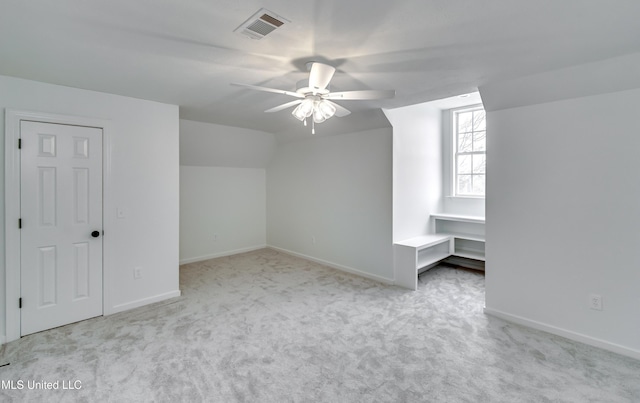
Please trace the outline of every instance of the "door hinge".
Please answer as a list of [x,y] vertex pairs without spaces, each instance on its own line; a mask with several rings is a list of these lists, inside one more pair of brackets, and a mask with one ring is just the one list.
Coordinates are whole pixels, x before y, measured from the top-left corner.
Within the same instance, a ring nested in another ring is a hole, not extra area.
[[21,149],[21,138],[19,138],[18,141],[18,149]]
[[19,309],[23,308],[22,307],[22,298],[19,298]]
[[23,219],[19,218],[19,224],[18,222],[19,226],[19,229],[23,228],[22,227],[22,220]]

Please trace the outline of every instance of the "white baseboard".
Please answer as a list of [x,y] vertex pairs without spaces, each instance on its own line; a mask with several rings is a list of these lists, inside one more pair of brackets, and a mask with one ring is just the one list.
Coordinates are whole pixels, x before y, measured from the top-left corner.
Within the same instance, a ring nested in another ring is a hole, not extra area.
[[161,301],[172,298],[178,297],[182,294],[180,290],[173,291],[162,294],[129,302],[113,306],[107,313],[105,309],[105,315],[113,314],[124,311],[144,306],[153,303]]
[[515,315],[510,314],[489,308],[484,307],[484,312],[489,315],[511,322],[553,334],[586,344],[636,359],[640,359],[640,351],[582,334],[553,326]]
[[368,273],[360,270],[324,260],[278,247],[267,245],[268,248],[284,253],[312,261],[342,271],[362,277],[363,277],[382,283],[390,285],[394,285],[394,280],[390,279],[380,276]]
[[267,245],[264,244],[248,247],[227,251],[219,252],[214,254],[195,257],[183,259],[179,261],[180,265],[197,262],[227,256],[248,252],[256,250],[263,249],[267,247]]

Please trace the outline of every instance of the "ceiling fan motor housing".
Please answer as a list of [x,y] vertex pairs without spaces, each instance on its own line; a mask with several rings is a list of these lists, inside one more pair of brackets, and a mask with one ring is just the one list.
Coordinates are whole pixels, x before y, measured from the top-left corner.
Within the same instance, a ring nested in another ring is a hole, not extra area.
[[326,88],[322,89],[313,89],[309,87],[309,83],[308,79],[302,79],[304,80],[299,80],[296,84],[296,92],[305,95],[310,94],[314,95],[316,94],[321,95],[325,95],[329,93],[330,91],[328,85]]

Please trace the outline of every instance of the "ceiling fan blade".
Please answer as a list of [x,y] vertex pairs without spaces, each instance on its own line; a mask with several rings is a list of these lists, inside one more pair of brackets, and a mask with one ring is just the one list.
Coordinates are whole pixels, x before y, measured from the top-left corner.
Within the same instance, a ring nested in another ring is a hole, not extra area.
[[356,100],[371,100],[393,98],[395,95],[395,90],[358,90],[354,91],[347,91],[330,93],[324,96],[325,99]]
[[339,117],[343,117],[349,115],[351,112],[347,109],[339,105],[334,102],[327,100],[324,101],[327,102],[334,106],[336,109],[335,116]]
[[293,96],[299,98],[304,98],[304,95],[296,92],[289,91],[265,87],[246,84],[236,83],[231,83],[231,85],[237,86],[244,87],[260,91],[276,93],[286,95]]
[[277,112],[285,109],[295,105],[299,104],[304,100],[295,100],[290,102],[265,110],[266,113]]
[[309,80],[309,88],[321,90],[326,88],[331,80],[335,72],[335,68],[331,66],[322,63],[314,62],[311,67],[310,71]]

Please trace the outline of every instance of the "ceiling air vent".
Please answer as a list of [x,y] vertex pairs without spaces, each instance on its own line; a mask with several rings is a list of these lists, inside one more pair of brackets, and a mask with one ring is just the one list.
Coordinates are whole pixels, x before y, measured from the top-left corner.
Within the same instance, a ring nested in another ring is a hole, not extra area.
[[261,39],[268,34],[290,21],[277,14],[263,8],[262,8],[234,30],[234,32],[253,39]]

